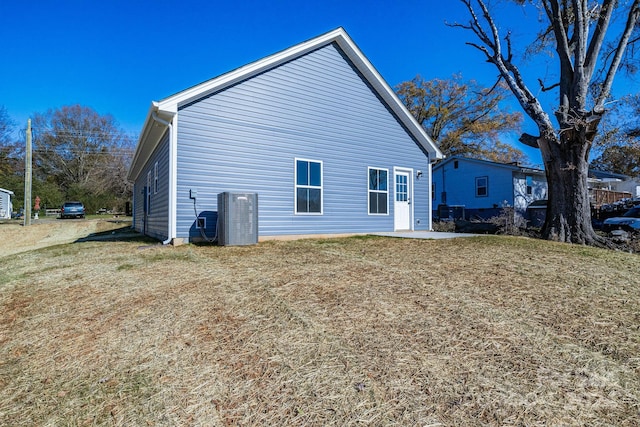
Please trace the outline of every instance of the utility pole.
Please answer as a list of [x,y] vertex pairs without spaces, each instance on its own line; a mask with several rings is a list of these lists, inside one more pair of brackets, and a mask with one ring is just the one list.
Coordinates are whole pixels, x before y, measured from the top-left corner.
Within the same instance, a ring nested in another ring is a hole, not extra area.
[[31,225],[31,201],[32,179],[32,140],[31,119],[28,119],[26,134],[26,144],[25,167],[25,180],[24,203],[24,226],[28,226]]

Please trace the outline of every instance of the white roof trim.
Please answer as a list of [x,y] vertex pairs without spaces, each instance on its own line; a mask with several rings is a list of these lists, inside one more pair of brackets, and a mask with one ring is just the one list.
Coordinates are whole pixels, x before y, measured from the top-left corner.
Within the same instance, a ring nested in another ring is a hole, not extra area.
[[[347,34],[343,28],[339,28],[257,61],[236,69],[217,77],[182,91],[157,102],[153,102],[150,109],[141,134],[132,168],[137,163],[139,146],[145,140],[144,136],[149,133],[148,127],[155,123],[149,119],[152,111],[156,111],[159,115],[164,113],[169,117],[175,115],[180,107],[186,105],[210,94],[242,81],[329,44],[336,43],[343,51],[378,94],[396,115],[406,128],[428,154],[430,162],[445,158],[435,143],[406,108],[395,93]],[[130,171],[130,179],[135,178],[135,174]]]

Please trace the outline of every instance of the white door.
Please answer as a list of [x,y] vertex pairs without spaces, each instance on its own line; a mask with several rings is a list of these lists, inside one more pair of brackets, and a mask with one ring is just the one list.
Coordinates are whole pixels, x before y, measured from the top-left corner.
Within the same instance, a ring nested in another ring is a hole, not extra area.
[[411,230],[411,173],[406,171],[395,171],[395,190],[394,213],[394,230]]

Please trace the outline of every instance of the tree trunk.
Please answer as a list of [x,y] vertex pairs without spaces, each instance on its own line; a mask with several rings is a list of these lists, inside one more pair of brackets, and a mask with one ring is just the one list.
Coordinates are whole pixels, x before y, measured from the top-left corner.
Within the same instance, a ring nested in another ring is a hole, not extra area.
[[546,145],[549,152],[545,159],[545,168],[548,185],[548,205],[546,219],[542,230],[543,238],[551,240],[579,244],[597,245],[602,243],[602,239],[594,232],[591,221],[591,208],[588,190],[588,156],[590,145],[581,140],[565,141],[559,143],[554,141]]

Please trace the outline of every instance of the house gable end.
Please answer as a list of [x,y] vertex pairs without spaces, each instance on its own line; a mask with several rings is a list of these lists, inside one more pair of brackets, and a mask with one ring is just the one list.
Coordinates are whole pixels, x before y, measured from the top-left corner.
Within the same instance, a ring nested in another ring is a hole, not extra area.
[[[424,153],[363,78],[344,57],[337,44],[328,45],[226,88],[181,108],[177,114],[178,144],[178,237],[198,238],[197,230],[192,230],[194,201],[188,197],[189,190],[198,189],[197,208],[214,212],[217,203],[215,195],[225,191],[258,193],[260,197],[260,234],[309,234],[339,230],[343,232],[393,228],[393,215],[371,217],[367,208],[369,172],[371,168],[392,171],[397,165],[411,171],[428,171],[429,163]],[[322,164],[322,211],[320,215],[302,215],[295,210],[295,159],[304,159]],[[428,200],[417,196],[414,200],[419,228],[428,226],[427,209]],[[416,194],[429,194],[426,176],[415,182]],[[393,176],[390,171],[389,197],[393,197]]]
[[[309,51],[299,56],[277,64],[270,68],[265,69],[254,75],[247,76],[243,79],[239,79],[231,84],[218,88],[214,91],[209,93],[205,93],[199,98],[190,100],[183,104],[177,106],[177,111],[182,111],[198,103],[251,81],[295,62],[302,60],[306,57],[311,56],[320,51],[329,48],[335,49],[340,56],[351,69],[360,79],[362,84],[365,85],[380,103],[394,119],[398,125],[402,128],[408,137],[414,142],[427,158],[432,154],[416,137],[402,120],[402,119],[387,101],[371,83],[345,52],[336,41]],[[325,71],[322,64],[318,62],[318,70]],[[337,115],[342,113],[339,111],[333,111]]]

